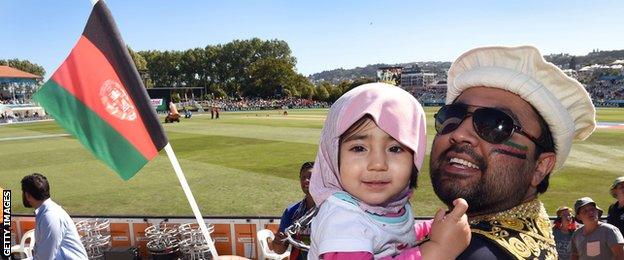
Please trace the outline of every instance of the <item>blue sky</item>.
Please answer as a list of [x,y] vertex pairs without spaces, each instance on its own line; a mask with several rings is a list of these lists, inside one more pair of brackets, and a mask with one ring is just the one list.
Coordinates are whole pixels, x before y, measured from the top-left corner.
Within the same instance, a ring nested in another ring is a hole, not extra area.
[[[376,63],[396,63],[418,61],[451,61],[466,50],[482,45],[513,45],[532,44],[541,49],[543,54],[560,53],[583,55],[594,49],[607,50],[624,49],[624,1],[429,1],[357,1],[353,0],[279,1],[233,1],[107,0],[107,4],[115,19],[126,43],[136,50],[178,50],[226,43],[235,39],[261,38],[286,40],[298,61],[297,70],[305,75],[336,68],[350,68]],[[0,59],[15,58],[26,59],[44,66],[48,77],[65,58],[81,34],[91,8],[90,0],[1,0],[0,5]]]

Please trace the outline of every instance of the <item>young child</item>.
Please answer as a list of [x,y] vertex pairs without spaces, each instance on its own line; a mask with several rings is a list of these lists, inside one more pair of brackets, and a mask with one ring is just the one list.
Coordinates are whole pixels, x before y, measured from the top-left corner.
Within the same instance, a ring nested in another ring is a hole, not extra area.
[[413,96],[398,87],[382,83],[372,83],[359,86],[341,96],[331,107],[321,134],[319,147],[309,189],[320,210],[312,222],[311,243],[308,259],[374,259],[395,257],[405,259],[454,259],[466,248],[470,239],[470,231],[465,213],[468,204],[462,199],[455,200],[455,209],[446,216],[441,208],[436,214],[430,232],[430,240],[416,248],[416,234],[413,215],[409,200],[424,158],[426,143],[426,123],[423,109]]

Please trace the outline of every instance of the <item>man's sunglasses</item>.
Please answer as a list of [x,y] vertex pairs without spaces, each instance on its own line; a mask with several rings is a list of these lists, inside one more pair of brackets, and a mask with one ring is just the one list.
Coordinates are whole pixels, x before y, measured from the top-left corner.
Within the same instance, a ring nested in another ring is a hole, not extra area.
[[[472,116],[473,126],[478,136],[489,143],[498,144],[502,143],[510,139],[515,132],[526,137],[539,146],[543,147],[537,139],[522,130],[522,127],[515,124],[513,118],[505,112],[495,108],[476,106],[458,103],[443,106],[435,115],[435,128],[437,133],[442,135],[447,134],[457,129],[467,117]],[[468,107],[477,107],[472,113],[468,111]]]

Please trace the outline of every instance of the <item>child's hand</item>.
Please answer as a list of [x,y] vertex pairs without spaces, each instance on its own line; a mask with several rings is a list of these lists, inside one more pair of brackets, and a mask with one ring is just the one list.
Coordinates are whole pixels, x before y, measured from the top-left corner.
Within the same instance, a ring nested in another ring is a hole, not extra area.
[[422,254],[424,259],[455,259],[469,244],[471,236],[470,229],[465,212],[468,207],[467,202],[463,199],[459,198],[453,202],[454,206],[453,210],[449,213],[445,215],[444,210],[440,209],[437,211],[431,228],[430,241],[423,244],[421,247]]

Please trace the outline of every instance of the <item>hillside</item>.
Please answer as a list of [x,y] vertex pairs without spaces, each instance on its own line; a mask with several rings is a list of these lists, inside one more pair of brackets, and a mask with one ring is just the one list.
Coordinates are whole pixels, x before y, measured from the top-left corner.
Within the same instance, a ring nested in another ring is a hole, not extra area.
[[[312,82],[317,83],[323,81],[328,81],[336,84],[343,80],[352,80],[364,77],[372,78],[376,78],[376,71],[378,67],[395,66],[410,67],[416,65],[423,71],[435,73],[444,73],[450,66],[451,62],[445,62],[436,61],[432,62],[418,62],[395,64],[377,64],[367,65],[363,67],[358,67],[351,69],[346,69],[342,68],[324,71],[307,76]],[[567,69],[573,67],[577,69],[584,66],[595,64],[609,64],[616,60],[624,60],[624,50],[616,50],[606,51],[594,50],[586,55],[578,56],[571,55],[566,53],[545,55],[544,58],[549,61],[562,68]]]
[[377,68],[381,67],[394,66],[411,67],[415,66],[421,70],[427,72],[438,73],[442,73],[448,69],[450,65],[450,62],[439,62],[418,62],[394,64],[374,64],[363,67],[358,67],[351,69],[346,69],[342,68],[325,71],[307,76],[311,81],[315,83],[323,81],[328,81],[336,84],[343,80],[354,80],[360,78],[375,78]]
[[565,69],[578,69],[584,66],[587,66],[595,64],[610,64],[616,60],[620,60],[624,59],[624,50],[620,50],[604,51],[595,50],[583,56],[577,56],[566,54],[555,54],[545,55],[544,58],[549,61]]

